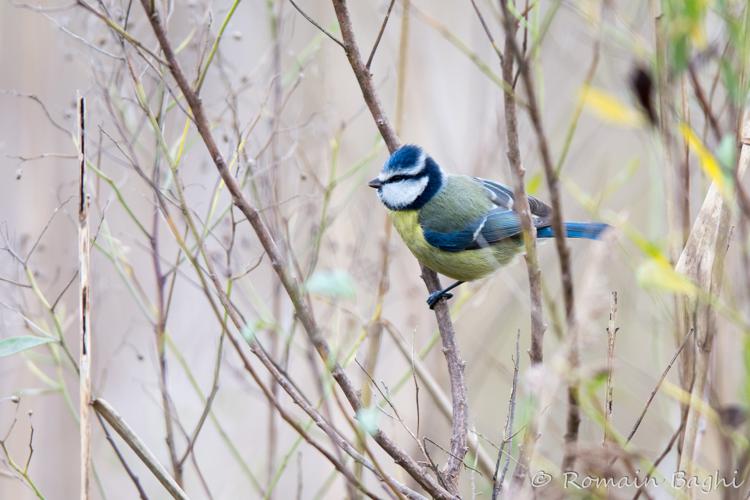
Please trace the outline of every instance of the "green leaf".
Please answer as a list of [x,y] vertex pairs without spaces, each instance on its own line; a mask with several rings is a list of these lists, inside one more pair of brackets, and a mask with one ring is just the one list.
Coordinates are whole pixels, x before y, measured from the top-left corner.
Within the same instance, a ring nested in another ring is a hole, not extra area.
[[256,328],[249,323],[245,323],[241,330],[241,334],[244,339],[250,344],[254,343],[256,336]]
[[357,411],[356,418],[359,423],[362,430],[371,435],[373,435],[377,432],[380,413],[376,405],[371,407],[361,408]]
[[56,339],[48,337],[26,336],[18,336],[0,340],[0,357],[6,357],[47,343],[56,342]]
[[735,168],[736,160],[736,145],[734,136],[731,134],[726,134],[722,139],[716,151],[715,155],[726,175],[731,175]]
[[723,82],[730,97],[732,102],[739,105],[741,102],[741,94],[739,80],[732,66],[725,58],[720,61],[720,69]]
[[319,295],[335,298],[354,298],[356,291],[354,281],[347,271],[339,270],[323,271],[314,273],[307,281],[305,285],[308,292]]

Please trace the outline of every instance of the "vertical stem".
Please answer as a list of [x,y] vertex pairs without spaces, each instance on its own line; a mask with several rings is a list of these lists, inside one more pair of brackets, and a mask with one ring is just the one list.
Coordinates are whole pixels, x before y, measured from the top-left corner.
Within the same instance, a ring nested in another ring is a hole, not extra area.
[[90,496],[91,464],[91,417],[90,413],[91,389],[91,352],[90,309],[90,247],[88,211],[89,203],[86,186],[85,123],[85,97],[78,95],[78,108],[79,162],[80,170],[79,193],[79,229],[78,233],[79,247],[80,307],[80,339],[79,378],[80,413],[79,425],[80,447],[80,467],[81,471],[80,496],[81,500],[88,500]]
[[[279,128],[283,94],[282,81],[282,51],[280,34],[281,26],[281,6],[283,2],[268,0],[268,8],[270,19],[270,27],[273,46],[272,53],[273,70],[272,78],[273,84],[272,103],[273,115],[271,124],[272,128],[270,149],[272,169],[270,174],[278,178],[279,158]],[[267,469],[269,489],[275,475],[275,464],[278,445],[278,429],[275,405],[269,405],[268,422],[268,440]],[[281,311],[282,287],[278,281],[273,284],[273,312],[276,325],[281,325]],[[278,359],[279,347],[279,334],[283,330],[279,327],[270,333],[272,359]],[[276,229],[278,235],[281,230],[281,219],[279,211],[273,211],[276,217],[272,219],[271,227]],[[278,397],[279,389],[277,381],[271,376],[270,381],[270,390],[274,397]],[[268,204],[275,207],[278,201],[278,182],[273,182],[275,198]]]
[[[677,271],[685,275],[700,288],[703,293],[696,298],[680,297],[682,309],[688,312],[695,332],[694,340],[695,348],[694,380],[687,409],[678,470],[683,471],[689,477],[694,475],[696,458],[699,451],[698,442],[699,430],[704,414],[701,409],[707,385],[713,344],[717,328],[716,311],[708,298],[718,297],[722,285],[724,257],[727,249],[730,224],[730,209],[715,184],[712,184],[705,198],[687,243],[676,266]],[[750,144],[743,144],[737,166],[738,175],[740,179],[750,167]],[[745,137],[750,136],[750,110],[745,114],[745,121],[742,131]],[[689,493],[691,499],[696,495],[692,488]]]
[[[496,500],[501,495],[504,482],[509,468],[512,451],[512,438],[516,403],[517,387],[519,371],[520,357],[519,340],[520,342],[520,329],[516,333],[515,352],[513,359],[514,366],[511,393],[509,399],[505,427],[503,433],[503,440],[499,449],[493,477],[493,481],[492,500]],[[498,478],[500,464],[504,454],[505,456],[503,470]],[[506,452],[506,444],[509,448]]]
[[608,432],[613,413],[613,388],[612,381],[614,365],[614,354],[616,335],[619,329],[616,325],[616,318],[618,303],[618,295],[616,291],[611,291],[610,304],[609,324],[607,330],[608,340],[607,363],[607,373],[606,392],[604,417],[605,419],[603,444],[606,445],[609,438]]
[[[174,426],[175,417],[172,412],[172,400],[169,394],[168,377],[168,367],[165,340],[166,336],[167,309],[165,299],[166,277],[161,268],[161,253],[159,249],[159,207],[163,201],[159,199],[160,193],[154,191],[153,229],[149,237],[156,288],[156,320],[154,326],[157,349],[159,376],[159,385],[166,436],[166,442],[175,481],[182,487],[183,481],[183,465],[177,453]],[[154,186],[158,186],[160,181],[159,142],[157,137],[152,182]],[[157,121],[161,128],[164,118],[164,110],[166,89],[162,88],[160,98],[161,107]],[[179,183],[179,178],[174,180]]]
[[[527,93],[529,117],[536,136],[548,190],[550,194],[551,216],[551,225],[555,235],[555,243],[559,259],[564,304],[568,334],[570,341],[568,360],[570,375],[570,381],[568,387],[568,410],[565,437],[565,447],[562,465],[563,472],[572,469],[575,461],[580,422],[579,391],[577,377],[579,362],[579,350],[575,314],[575,299],[569,252],[566,242],[559,188],[559,176],[553,163],[543,124],[530,67],[514,38],[505,38],[513,55],[507,53],[504,57],[515,57],[518,64],[519,73]],[[514,30],[515,19],[506,2],[500,0],[506,32]]]
[[[522,161],[519,144],[517,110],[515,94],[514,57],[513,48],[519,24],[514,22],[505,24],[505,34],[504,53],[501,59],[502,75],[505,86],[503,94],[507,148],[507,156],[512,174],[514,193],[514,203],[518,210],[523,232],[526,265],[529,284],[530,312],[530,344],[529,355],[532,365],[541,365],[543,361],[543,339],[546,327],[544,320],[542,303],[541,274],[536,251],[536,229],[531,220],[531,212],[527,195],[525,191],[525,170]],[[518,458],[518,464],[514,475],[515,479],[525,479],[538,434],[537,429],[536,416],[529,420]],[[507,471],[507,466],[503,471],[502,478],[496,479],[493,489],[493,499],[502,492],[502,484]],[[511,433],[507,427],[503,438],[507,440]],[[521,360],[516,359],[516,371]],[[515,399],[515,379],[512,395]],[[514,406],[508,406],[510,412]]]
[[519,144],[517,116],[515,95],[508,90],[513,89],[514,73],[514,60],[512,48],[518,27],[517,23],[512,23],[506,26],[504,56],[502,62],[502,74],[503,80],[507,86],[504,92],[504,111],[507,145],[508,149],[507,155],[513,176],[514,196],[514,205],[518,210],[523,231],[529,286],[531,317],[531,345],[529,355],[532,364],[543,363],[543,339],[545,328],[542,305],[541,280],[541,273],[537,257],[536,246],[536,229],[531,220],[531,212],[524,184],[525,172],[522,162]]

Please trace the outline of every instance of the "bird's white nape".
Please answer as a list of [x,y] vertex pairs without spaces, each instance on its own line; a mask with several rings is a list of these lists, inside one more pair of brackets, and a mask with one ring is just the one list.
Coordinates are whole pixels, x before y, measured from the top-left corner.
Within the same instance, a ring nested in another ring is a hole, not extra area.
[[378,194],[381,200],[389,209],[394,210],[402,209],[414,203],[419,196],[423,193],[429,181],[429,177],[425,175],[421,177],[385,184],[379,189]]

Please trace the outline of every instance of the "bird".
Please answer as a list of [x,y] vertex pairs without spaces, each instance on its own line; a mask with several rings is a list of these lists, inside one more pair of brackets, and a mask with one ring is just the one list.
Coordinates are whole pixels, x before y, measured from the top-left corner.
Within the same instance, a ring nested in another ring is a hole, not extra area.
[[[394,226],[407,247],[420,263],[438,273],[456,280],[452,285],[430,294],[426,302],[432,310],[441,299],[450,299],[452,290],[463,283],[487,277],[524,251],[522,228],[519,214],[516,210],[513,190],[498,182],[477,177],[453,174],[444,171],[437,162],[418,145],[408,144],[400,147],[391,154],[378,176],[368,182],[368,186],[375,189],[380,200],[390,212]],[[554,238],[551,207],[534,197],[528,196],[532,222],[537,231],[537,239]],[[599,222],[564,222],[564,229],[568,238],[598,239],[609,226]]]

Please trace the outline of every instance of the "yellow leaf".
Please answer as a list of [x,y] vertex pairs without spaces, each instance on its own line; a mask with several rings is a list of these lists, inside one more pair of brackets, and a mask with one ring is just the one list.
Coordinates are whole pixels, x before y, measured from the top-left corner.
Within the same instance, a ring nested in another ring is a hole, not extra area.
[[600,119],[620,125],[633,127],[642,125],[644,122],[644,117],[640,112],[628,105],[623,103],[615,97],[597,88],[586,85],[581,88],[581,99]]
[[700,51],[705,49],[707,45],[707,39],[705,31],[701,23],[696,23],[691,31],[690,36],[693,43],[696,49]]
[[640,266],[637,272],[637,279],[640,285],[645,288],[653,288],[694,297],[697,293],[697,288],[688,278],[674,270],[670,264],[660,259],[649,259]]
[[538,173],[534,174],[528,182],[526,188],[527,194],[532,195],[532,196],[537,194],[541,185],[542,180],[542,176],[541,172],[536,172]]
[[689,146],[696,154],[698,157],[702,168],[706,174],[717,186],[722,194],[728,195],[726,179],[717,160],[709,150],[704,146],[702,142],[687,124],[681,122],[680,130]]

